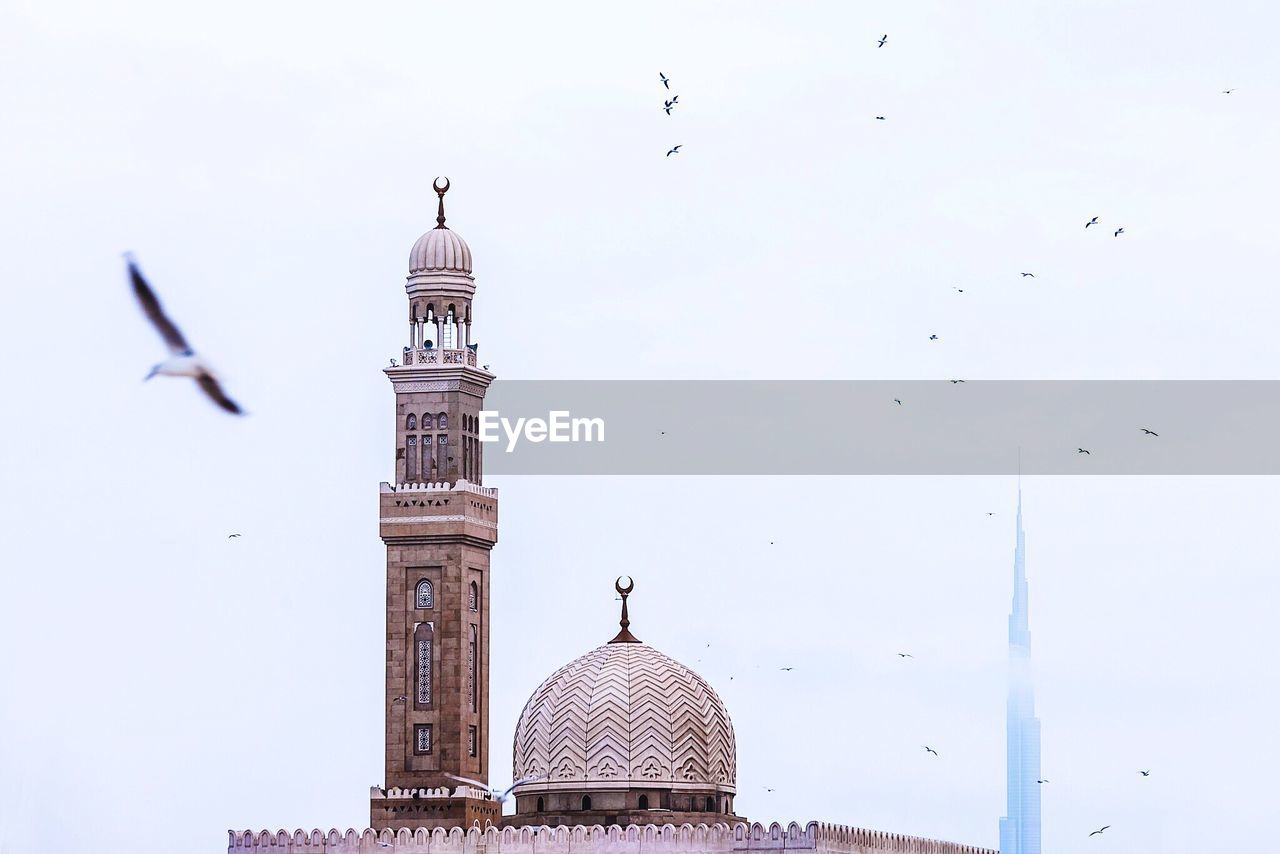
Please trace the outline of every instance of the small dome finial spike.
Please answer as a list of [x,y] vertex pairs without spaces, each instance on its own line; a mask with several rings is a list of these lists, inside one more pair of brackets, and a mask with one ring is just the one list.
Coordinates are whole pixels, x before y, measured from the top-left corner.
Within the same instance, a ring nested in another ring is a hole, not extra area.
[[439,199],[437,221],[437,228],[445,229],[445,217],[443,200],[450,187],[450,182],[448,178],[444,178],[444,185],[442,188],[439,183],[441,179],[438,176],[433,182],[433,188],[437,193]]
[[[609,643],[640,643],[641,641],[630,633],[627,598],[634,589],[634,580],[629,576],[620,576],[615,582],[615,589],[622,599],[620,626],[620,631]],[[628,584],[624,587],[622,583],[624,577]]]

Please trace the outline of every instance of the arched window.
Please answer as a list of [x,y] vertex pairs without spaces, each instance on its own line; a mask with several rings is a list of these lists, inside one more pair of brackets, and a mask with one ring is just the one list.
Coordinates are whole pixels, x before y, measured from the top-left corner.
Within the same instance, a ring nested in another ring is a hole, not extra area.
[[715,812],[716,810],[715,800],[714,797],[707,797],[706,802],[706,811],[711,812]]
[[424,622],[416,628],[414,634],[416,657],[416,678],[415,707],[421,709],[428,709],[432,707],[432,684],[433,628],[431,624]]
[[421,418],[422,430],[431,430],[434,423],[434,417],[431,413],[427,412],[422,414]]
[[406,430],[412,431],[417,429],[417,420],[415,415],[411,413],[407,416],[406,425]]
[[536,812],[543,812],[545,809],[545,803],[543,797],[538,797],[536,804]]
[[432,609],[434,606],[434,591],[432,582],[428,579],[421,579],[416,586],[415,598],[416,608],[421,609]]
[[581,803],[581,810],[586,811],[591,810],[592,804],[590,796],[583,795]]
[[417,459],[418,449],[416,437],[412,436],[407,438],[407,444],[405,458],[405,476],[407,482],[415,482],[417,478]]
[[645,810],[649,809],[649,801],[647,795],[640,795],[638,801],[638,809]]
[[438,417],[437,421],[437,425],[438,429],[443,430],[448,428],[448,418],[446,413],[441,413]]
[[479,592],[478,585],[474,580],[469,585],[468,603],[469,611],[478,612],[479,608]]

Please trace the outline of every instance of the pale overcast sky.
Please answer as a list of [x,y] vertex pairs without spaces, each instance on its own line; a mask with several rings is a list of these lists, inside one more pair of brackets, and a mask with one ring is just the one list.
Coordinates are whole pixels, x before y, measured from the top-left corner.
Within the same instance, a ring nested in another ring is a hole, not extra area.
[[[220,851],[228,828],[365,827],[368,786],[382,781],[384,567],[376,523],[377,482],[392,475],[392,393],[380,369],[403,345],[403,287],[409,245],[434,222],[433,176],[449,175],[448,221],[472,246],[478,287],[475,335],[498,375],[518,378],[1277,379],[1280,110],[1279,11],[1267,2],[902,2],[614,4],[88,3],[9,0],[0,9],[0,172],[3,585],[0,614],[0,851]],[[753,820],[819,820],[994,846],[1004,805],[1004,686],[1015,492],[1013,478],[506,478],[493,569],[492,780],[510,779],[509,737],[524,701],[545,675],[614,634],[613,577],[634,575],[633,631],[710,678],[732,711],[739,742],[739,811]],[[1038,478],[1024,481],[1034,657],[1043,740],[1045,850],[1062,852],[1238,850],[1272,838],[1280,695],[1274,671],[1278,483],[1264,478]],[[174,315],[253,414],[226,418],[183,381],[139,382],[163,349],[131,301],[119,254],[135,250]],[[781,445],[800,429],[796,413],[744,426]],[[664,116],[658,71],[670,76],[680,108]]]

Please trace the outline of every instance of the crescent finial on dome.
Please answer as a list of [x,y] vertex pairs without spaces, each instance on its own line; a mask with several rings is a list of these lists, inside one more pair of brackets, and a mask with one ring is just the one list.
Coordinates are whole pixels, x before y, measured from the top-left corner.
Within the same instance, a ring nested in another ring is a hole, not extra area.
[[[627,598],[634,589],[634,581],[630,576],[621,576],[615,582],[615,590],[620,594],[622,601],[620,625],[620,632],[608,643],[642,643],[629,630],[629,622]],[[627,586],[623,586],[622,581],[623,577],[627,578]]]
[[448,191],[451,185],[449,179],[445,176],[443,188],[439,185],[440,179],[438,176],[433,182],[432,187],[437,192],[439,200],[437,222],[436,228],[442,229],[445,228],[445,217],[443,201],[444,196]]

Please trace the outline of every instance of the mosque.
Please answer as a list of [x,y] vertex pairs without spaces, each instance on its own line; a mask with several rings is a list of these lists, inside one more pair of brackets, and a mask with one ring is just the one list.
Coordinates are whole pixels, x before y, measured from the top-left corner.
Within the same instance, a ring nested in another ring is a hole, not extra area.
[[471,249],[445,224],[444,197],[450,185],[437,182],[438,222],[411,247],[407,283],[408,343],[385,371],[395,393],[395,476],[379,488],[379,530],[386,547],[385,777],[370,793],[370,827],[364,830],[230,831],[228,854],[686,854],[802,849],[820,854],[998,854],[972,846],[821,823],[755,824],[735,812],[737,764],[735,736],[729,712],[711,685],[696,673],[631,634],[627,601],[634,583],[616,582],[622,598],[620,629],[614,638],[554,671],[531,695],[516,725],[513,747],[514,813],[503,815],[504,794],[489,789],[490,553],[498,538],[498,491],[483,485],[484,449],[478,434],[479,412],[494,375],[479,363],[472,335],[474,284]]

